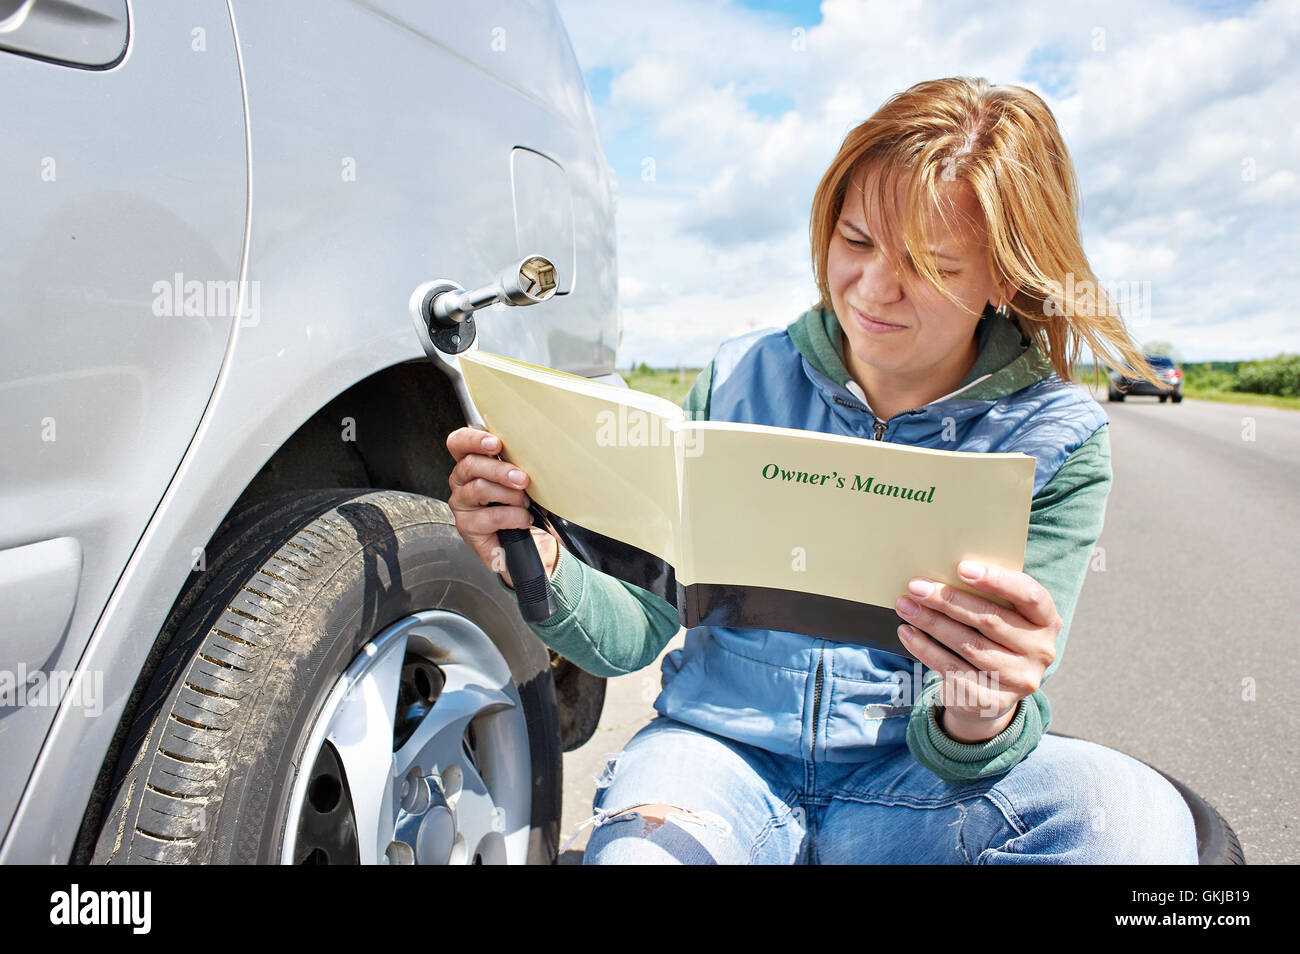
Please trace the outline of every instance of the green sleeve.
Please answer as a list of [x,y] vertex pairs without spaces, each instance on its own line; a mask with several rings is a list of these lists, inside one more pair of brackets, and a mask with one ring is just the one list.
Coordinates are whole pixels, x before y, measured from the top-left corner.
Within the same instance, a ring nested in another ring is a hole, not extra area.
[[687,420],[709,420],[709,409],[713,369],[713,363],[711,359],[707,366],[701,371],[682,404],[683,411]]
[[[1062,658],[1072,618],[1102,527],[1112,476],[1108,425],[1103,425],[1068,457],[1063,465],[1033,501],[1023,571],[1043,585],[1052,596],[1063,625],[1056,639],[1056,656],[1044,674],[1044,682],[1055,671]],[[906,742],[918,762],[949,782],[971,782],[1008,771],[1035,748],[1050,725],[1050,707],[1042,688],[1021,701],[1012,723],[998,736],[985,742],[969,744],[955,741],[943,733],[937,720],[941,674],[929,671],[909,719]]]
[[[528,623],[530,629],[548,646],[582,669],[595,675],[609,677],[636,671],[651,664],[680,628],[677,609],[653,593],[592,568],[561,546],[559,559],[551,582],[558,606],[556,613],[539,623]],[[500,585],[514,593],[498,575]]]
[[[529,623],[530,628],[545,644],[582,669],[599,676],[614,676],[634,672],[651,664],[680,629],[677,609],[655,594],[586,565],[563,546],[551,582],[558,606],[556,613],[539,623]],[[688,420],[707,419],[712,361],[695,381],[682,406]],[[499,575],[499,585],[513,593]]]

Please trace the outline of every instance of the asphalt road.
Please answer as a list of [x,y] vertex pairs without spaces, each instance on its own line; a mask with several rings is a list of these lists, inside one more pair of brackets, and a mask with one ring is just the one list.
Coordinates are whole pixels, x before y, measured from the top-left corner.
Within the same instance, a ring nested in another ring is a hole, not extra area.
[[[1297,832],[1300,732],[1300,581],[1300,412],[1188,400],[1176,405],[1145,397],[1107,404],[1104,391],[1096,394],[1110,417],[1114,481],[1093,567],[1081,593],[1061,666],[1045,686],[1053,708],[1052,730],[1113,746],[1176,777],[1210,801],[1236,830],[1250,864],[1300,862]],[[660,671],[657,665],[610,681],[605,709],[597,732],[582,748],[566,754],[562,840],[579,833],[560,863],[579,863],[588,833],[596,772],[652,715]],[[683,629],[664,651],[681,645]]]

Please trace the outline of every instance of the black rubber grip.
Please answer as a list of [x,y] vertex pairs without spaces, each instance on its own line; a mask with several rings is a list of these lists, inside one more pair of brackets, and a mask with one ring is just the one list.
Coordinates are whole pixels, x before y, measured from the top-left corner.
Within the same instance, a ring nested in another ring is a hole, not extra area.
[[[530,530],[519,528],[504,528],[497,531],[499,541],[505,552],[506,565],[517,596],[522,617],[529,622],[540,622],[555,614],[558,607],[540,555]],[[498,502],[493,502],[488,505],[503,505]]]

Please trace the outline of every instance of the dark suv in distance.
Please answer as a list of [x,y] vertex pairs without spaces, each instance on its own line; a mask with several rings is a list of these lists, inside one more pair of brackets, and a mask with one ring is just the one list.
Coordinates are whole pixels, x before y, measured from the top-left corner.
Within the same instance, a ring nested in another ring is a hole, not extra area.
[[1113,369],[1109,372],[1108,402],[1123,401],[1127,395],[1145,395],[1158,396],[1161,403],[1171,398],[1175,404],[1181,402],[1183,395],[1183,373],[1168,356],[1147,354],[1146,359],[1156,377],[1167,383],[1167,387],[1159,388],[1145,379],[1125,377],[1120,371]]

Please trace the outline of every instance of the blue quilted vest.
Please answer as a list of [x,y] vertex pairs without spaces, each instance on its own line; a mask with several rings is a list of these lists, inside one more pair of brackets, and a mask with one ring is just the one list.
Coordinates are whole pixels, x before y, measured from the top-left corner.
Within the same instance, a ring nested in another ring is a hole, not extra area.
[[[1022,341],[1010,363],[927,405],[900,413],[885,422],[875,418],[856,383],[830,380],[798,349],[789,329],[763,328],[725,341],[714,356],[708,419],[790,427],[938,449],[977,452],[1021,452],[1036,458],[1035,497],[1072,452],[1108,420],[1100,406],[1079,387],[1062,382],[1035,347]],[[915,684],[914,659],[876,649],[783,631],[700,626],[688,630],[684,647],[670,651],[661,663],[662,690],[653,704],[656,711],[687,724],[781,754],[817,761],[862,762],[904,742],[911,697],[899,687]],[[1013,322],[990,312],[980,328],[981,357],[997,335],[1021,337]],[[826,311],[804,314],[791,328],[803,321],[829,322]]]

